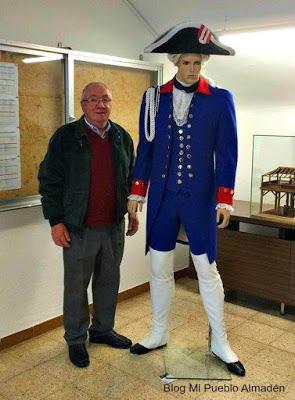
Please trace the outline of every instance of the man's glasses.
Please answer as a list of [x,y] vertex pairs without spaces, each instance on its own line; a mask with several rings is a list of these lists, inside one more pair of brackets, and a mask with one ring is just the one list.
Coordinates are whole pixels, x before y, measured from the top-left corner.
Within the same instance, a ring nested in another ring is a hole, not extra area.
[[92,96],[87,99],[83,99],[82,102],[87,102],[94,105],[95,104],[97,104],[101,102],[105,105],[107,105],[113,100],[109,97],[103,97],[99,98],[94,96],[92,98]]

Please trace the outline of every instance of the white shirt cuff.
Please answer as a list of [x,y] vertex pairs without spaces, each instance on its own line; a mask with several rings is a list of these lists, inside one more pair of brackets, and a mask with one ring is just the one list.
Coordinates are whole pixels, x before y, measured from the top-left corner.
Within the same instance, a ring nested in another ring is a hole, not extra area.
[[231,205],[224,203],[218,203],[216,207],[216,211],[218,209],[224,208],[231,212],[235,211],[234,210],[234,209]]
[[139,195],[129,195],[128,200],[134,200],[138,202],[145,203],[146,201],[144,197]]

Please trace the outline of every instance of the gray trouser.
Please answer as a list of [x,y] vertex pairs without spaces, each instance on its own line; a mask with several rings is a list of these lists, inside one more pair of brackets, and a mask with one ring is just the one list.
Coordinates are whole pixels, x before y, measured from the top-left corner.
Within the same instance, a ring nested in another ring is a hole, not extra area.
[[101,335],[112,330],[114,325],[114,321],[120,277],[120,264],[123,256],[124,240],[124,220],[122,224],[96,228],[86,227],[81,232],[71,232],[71,243],[69,248],[64,248],[63,254],[64,258],[64,315],[65,339],[68,344],[73,344],[84,343],[87,338],[87,332],[90,321],[88,303],[87,289],[92,276],[93,310],[92,324],[89,330],[91,334]]

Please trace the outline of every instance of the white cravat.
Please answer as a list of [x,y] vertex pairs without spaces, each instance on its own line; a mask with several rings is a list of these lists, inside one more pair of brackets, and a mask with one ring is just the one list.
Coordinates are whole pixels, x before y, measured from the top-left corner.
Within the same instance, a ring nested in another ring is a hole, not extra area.
[[[177,126],[182,126],[187,123],[187,119],[189,112],[189,108],[194,92],[190,93],[186,93],[185,91],[177,89],[174,85],[173,88],[173,117],[175,122]],[[181,84],[182,85],[188,87],[192,85],[188,84],[187,84],[183,82],[176,78]]]

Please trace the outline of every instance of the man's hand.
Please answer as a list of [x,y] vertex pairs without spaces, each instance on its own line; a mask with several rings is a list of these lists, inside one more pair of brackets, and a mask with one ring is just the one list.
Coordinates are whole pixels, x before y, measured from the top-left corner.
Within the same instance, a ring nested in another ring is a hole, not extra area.
[[[221,229],[227,227],[229,223],[230,219],[230,211],[225,208],[218,208],[217,211],[217,225],[219,229]],[[221,219],[222,221],[223,222],[219,223]]]
[[66,247],[66,248],[70,247],[70,238],[69,233],[66,227],[62,222],[51,227],[51,232],[52,238],[54,242],[57,246]]
[[127,236],[133,236],[138,230],[139,222],[136,214],[135,212],[135,217],[129,214],[128,215],[128,221],[129,219],[128,225],[128,229],[126,235]]
[[140,212],[142,211],[142,202],[139,202],[135,200],[128,200],[128,204],[127,206],[128,212],[133,218],[137,218],[137,216],[136,214],[138,210],[138,207]]

